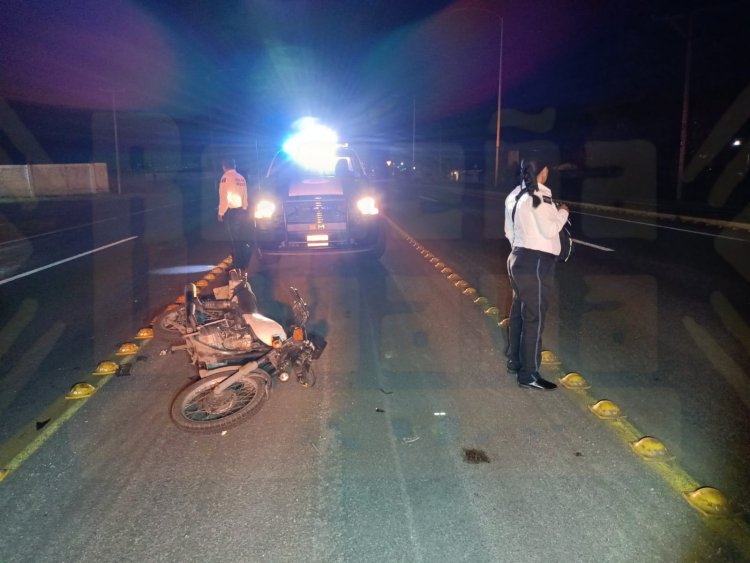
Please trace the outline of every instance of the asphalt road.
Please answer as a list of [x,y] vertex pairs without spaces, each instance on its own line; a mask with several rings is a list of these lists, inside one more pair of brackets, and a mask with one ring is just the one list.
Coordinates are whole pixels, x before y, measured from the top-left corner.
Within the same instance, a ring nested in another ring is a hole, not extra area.
[[204,270],[217,262],[216,253],[228,249],[218,241],[214,247],[208,239],[201,245],[191,243],[200,233],[198,217],[189,219],[183,209],[189,205],[174,194],[159,197],[91,198],[63,201],[53,200],[21,205],[3,205],[1,227],[3,238],[0,244],[0,321],[2,328],[0,351],[4,360],[0,369],[0,418],[0,439],[5,440],[36,414],[40,406],[47,404],[91,372],[92,367],[112,354],[120,344],[129,340],[182,291],[182,287],[196,275],[185,271],[185,264],[197,265]]
[[[746,511],[750,504],[747,486],[747,410],[750,405],[750,326],[750,301],[747,297],[750,286],[750,233],[745,229],[720,228],[698,222],[658,220],[647,214],[606,213],[573,206],[572,220],[575,239],[580,240],[571,263],[558,265],[558,307],[549,314],[554,320],[545,330],[545,343],[561,357],[564,370],[583,373],[598,395],[617,402],[641,431],[663,440],[689,471],[732,495],[739,509]],[[411,219],[411,231],[424,229],[417,238],[451,264],[459,264],[462,275],[488,296],[500,291],[495,300],[501,306],[508,299],[505,266],[508,245],[499,238],[502,227],[502,198],[489,198],[484,207],[436,204],[435,199],[452,202],[446,197],[413,193],[414,206],[426,212],[425,228]],[[431,237],[428,224],[439,224],[443,226]]]
[[[310,390],[292,383],[277,385],[264,409],[250,421],[222,435],[194,436],[174,428],[167,415],[171,400],[193,373],[184,355],[153,339],[142,344],[126,377],[111,378],[31,456],[0,483],[0,561],[741,561],[750,554],[743,518],[705,518],[679,494],[687,485],[718,487],[740,511],[747,508],[747,405],[743,399],[748,367],[747,343],[732,311],[747,319],[742,277],[698,245],[735,244],[700,234],[686,242],[646,225],[641,236],[591,236],[602,228],[581,218],[577,236],[615,252],[580,246],[572,262],[558,268],[558,306],[551,312],[545,342],[563,363],[548,366],[550,376],[575,369],[591,383],[590,390],[544,393],[521,390],[501,368],[503,340],[497,319],[472,301],[480,294],[502,311],[506,293],[503,269],[504,250],[491,204],[480,213],[457,202],[431,206],[409,191],[391,194],[388,251],[378,263],[342,258],[290,257],[250,272],[263,314],[280,320],[289,314],[286,287],[295,284],[312,306],[311,327],[325,334],[330,344],[317,364],[318,384]],[[3,437],[92,369],[177,295],[185,281],[195,281],[226,255],[226,245],[211,224],[193,225],[193,204],[144,201],[136,211],[119,205],[119,228],[90,228],[91,240],[80,234],[67,243],[89,249],[139,237],[2,285]],[[659,436],[676,458],[667,464],[642,461],[627,445],[629,431]],[[586,407],[601,397],[617,402],[628,419],[602,421]],[[467,296],[423,254],[427,249],[461,275],[478,293]],[[470,464],[470,450],[481,451],[488,461]],[[26,259],[38,269],[36,258],[36,242]]]

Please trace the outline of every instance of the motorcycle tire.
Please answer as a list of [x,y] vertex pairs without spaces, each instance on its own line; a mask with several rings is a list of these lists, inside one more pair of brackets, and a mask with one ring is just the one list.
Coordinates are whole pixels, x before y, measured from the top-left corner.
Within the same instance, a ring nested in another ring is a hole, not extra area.
[[316,375],[312,365],[305,366],[295,366],[294,371],[296,377],[298,382],[304,387],[309,388],[314,386],[316,382]]
[[236,426],[261,410],[267,400],[266,379],[260,375],[255,375],[251,372],[234,383],[220,395],[215,395],[212,390],[229,376],[223,373],[208,376],[188,386],[177,395],[171,406],[171,416],[174,423],[183,430],[194,433],[216,433]]
[[164,311],[157,316],[152,323],[152,327],[154,338],[172,344],[176,344],[180,343],[184,340],[185,326],[185,310],[181,307],[170,309]]

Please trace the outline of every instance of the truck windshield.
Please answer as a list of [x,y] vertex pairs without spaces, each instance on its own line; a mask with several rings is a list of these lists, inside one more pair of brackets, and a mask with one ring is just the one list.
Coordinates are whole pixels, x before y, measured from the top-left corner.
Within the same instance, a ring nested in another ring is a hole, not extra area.
[[276,155],[268,171],[267,178],[274,183],[287,183],[293,181],[302,181],[306,179],[357,178],[361,178],[364,174],[362,165],[354,153],[350,150],[338,150],[333,158],[320,163],[313,167],[305,167],[282,151]]

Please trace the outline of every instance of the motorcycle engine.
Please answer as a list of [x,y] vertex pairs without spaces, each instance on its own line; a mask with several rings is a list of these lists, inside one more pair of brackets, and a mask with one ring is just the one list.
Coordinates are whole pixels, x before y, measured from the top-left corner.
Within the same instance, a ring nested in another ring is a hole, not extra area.
[[258,348],[258,344],[250,334],[232,334],[227,336],[223,343],[223,347],[228,350],[238,352],[248,352]]
[[245,327],[235,325],[219,324],[203,328],[201,332],[199,340],[203,343],[214,348],[234,352],[250,352],[258,347],[258,343],[254,339],[251,332]]

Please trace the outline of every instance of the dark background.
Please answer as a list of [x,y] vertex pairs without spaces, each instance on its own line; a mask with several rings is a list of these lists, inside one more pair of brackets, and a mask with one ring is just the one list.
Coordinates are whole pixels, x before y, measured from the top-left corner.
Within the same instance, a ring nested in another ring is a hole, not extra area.
[[[136,148],[121,157],[130,172],[168,167],[201,168],[201,153],[211,144],[253,144],[266,148],[278,146],[292,120],[311,114],[336,127],[347,140],[376,147],[373,160],[383,160],[398,146],[452,142],[465,150],[465,168],[492,169],[497,105],[501,16],[503,21],[502,80],[503,116],[510,109],[534,114],[553,107],[556,116],[552,130],[528,133],[511,126],[502,129],[503,143],[524,142],[530,138],[551,140],[561,148],[561,160],[582,169],[585,142],[642,139],[654,144],[658,153],[658,197],[666,203],[675,199],[689,21],[693,17],[686,152],[686,165],[699,156],[703,143],[732,104],[736,104],[729,140],[749,138],[750,94],[743,93],[750,83],[750,49],[745,34],[750,17],[750,2],[561,1],[415,1],[406,3],[329,1],[159,2],[118,0],[105,5],[91,0],[70,2],[5,1],[0,28],[0,96],[7,105],[0,130],[0,164],[107,161],[113,170],[112,150],[101,149],[114,102],[119,115],[165,115],[178,127],[180,154],[167,165],[146,161]],[[710,190],[729,163],[747,148],[726,142],[683,187],[682,202],[707,205]],[[746,164],[739,185],[721,205],[724,215],[737,216],[748,203]],[[33,137],[36,151],[18,139]]]

